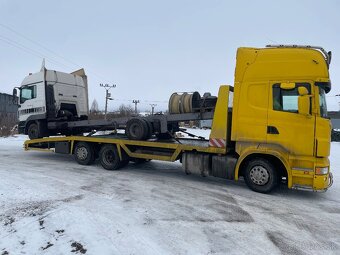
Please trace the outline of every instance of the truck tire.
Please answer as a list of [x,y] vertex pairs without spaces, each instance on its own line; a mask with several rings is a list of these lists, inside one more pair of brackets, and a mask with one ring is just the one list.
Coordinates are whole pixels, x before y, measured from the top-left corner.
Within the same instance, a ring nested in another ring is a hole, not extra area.
[[125,162],[120,160],[116,145],[106,144],[107,145],[103,145],[100,151],[99,155],[99,159],[101,164],[104,169],[109,170],[116,170],[123,166]]
[[152,137],[153,133],[153,127],[150,121],[149,121],[145,119],[142,120],[145,121],[146,125],[147,123],[148,130],[147,134],[146,139],[150,139]]
[[36,139],[41,138],[43,137],[39,129],[39,127],[37,123],[33,122],[29,124],[27,131],[27,133],[29,137],[29,139]]
[[149,129],[146,121],[140,118],[131,118],[127,123],[125,132],[127,136],[130,140],[146,140],[149,132]]
[[256,158],[249,161],[245,169],[244,174],[244,178],[246,183],[248,187],[254,191],[262,193],[268,193],[274,189],[277,185],[277,173],[272,163],[266,159],[260,158]]
[[74,151],[74,157],[78,164],[85,165],[89,165],[93,163],[95,159],[95,155],[93,147],[88,143],[84,142],[80,142],[76,144]]

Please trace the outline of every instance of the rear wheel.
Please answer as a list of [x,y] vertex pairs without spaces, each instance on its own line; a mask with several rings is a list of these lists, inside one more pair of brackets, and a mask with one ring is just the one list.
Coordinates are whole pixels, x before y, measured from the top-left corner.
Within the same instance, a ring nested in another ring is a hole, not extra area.
[[274,189],[277,185],[277,174],[272,163],[265,159],[260,158],[256,158],[249,161],[245,169],[244,175],[245,181],[248,187],[253,190],[257,192],[264,193],[268,193]]
[[119,169],[123,165],[125,161],[121,161],[118,153],[117,148],[115,145],[107,144],[105,145],[103,145],[100,151],[99,155],[99,159],[101,164],[104,169],[109,170],[115,170]]
[[76,162],[82,165],[89,165],[93,163],[95,159],[95,155],[93,147],[88,143],[84,142],[80,142],[76,144],[74,151],[74,155]]

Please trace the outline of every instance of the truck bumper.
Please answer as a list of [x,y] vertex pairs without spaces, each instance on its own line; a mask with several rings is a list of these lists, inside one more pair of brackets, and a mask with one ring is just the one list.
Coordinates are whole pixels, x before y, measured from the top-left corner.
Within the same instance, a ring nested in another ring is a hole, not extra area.
[[313,178],[308,179],[310,180],[305,180],[305,185],[303,184],[297,183],[299,184],[293,184],[292,188],[295,189],[301,190],[305,190],[317,192],[327,191],[327,189],[331,187],[333,183],[333,176],[331,172],[327,173],[329,174],[321,175],[314,175]]
[[[295,157],[291,162],[291,182],[288,182],[288,187],[290,188],[303,190],[316,191],[314,192],[321,191],[325,191],[332,186],[333,180],[333,176],[330,170],[330,163],[328,157],[317,158],[315,157]],[[325,170],[326,167],[327,169],[323,175],[320,169]]]

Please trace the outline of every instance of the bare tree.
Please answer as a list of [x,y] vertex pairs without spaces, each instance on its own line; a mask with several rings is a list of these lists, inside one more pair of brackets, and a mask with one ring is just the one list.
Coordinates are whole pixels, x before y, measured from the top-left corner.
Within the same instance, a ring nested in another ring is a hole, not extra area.
[[95,114],[99,112],[99,110],[98,103],[96,99],[94,99],[91,106],[90,111],[91,113]]
[[89,114],[89,119],[92,120],[99,119],[103,119],[104,117],[103,113],[99,110],[98,103],[96,99],[94,99],[91,106]]
[[0,137],[4,136],[5,137],[11,135],[15,132],[15,128],[17,120],[15,114],[4,113],[0,113]]
[[115,118],[116,117],[128,117],[134,115],[134,110],[132,106],[131,105],[127,105],[121,104],[118,109],[117,111],[112,111],[108,113],[108,118],[111,119]]
[[127,105],[121,104],[119,107],[119,116],[126,117],[133,115],[134,111],[134,110],[131,105]]

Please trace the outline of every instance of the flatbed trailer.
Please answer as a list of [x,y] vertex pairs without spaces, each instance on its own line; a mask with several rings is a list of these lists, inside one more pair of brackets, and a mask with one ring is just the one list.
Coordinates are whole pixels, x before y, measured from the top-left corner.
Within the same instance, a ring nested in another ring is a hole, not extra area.
[[[151,139],[147,141],[129,140],[124,134],[114,134],[112,135],[78,136],[52,137],[44,138],[40,139],[28,140],[24,143],[25,150],[49,151],[51,152],[74,155],[76,161],[80,164],[85,165],[91,165],[98,157],[102,166],[108,170],[116,170],[125,166],[131,161],[157,160],[173,162],[178,160],[182,161],[183,169],[187,174],[194,173],[204,176],[210,175],[229,179],[234,177],[233,173],[236,159],[231,156],[225,157],[226,154],[232,154],[232,149],[225,147],[222,148],[209,146],[209,140],[203,139],[179,138],[168,140],[163,140]],[[225,172],[225,167],[221,166],[221,161],[227,161],[230,166],[230,170]],[[212,167],[209,167],[211,161],[213,161]]]

